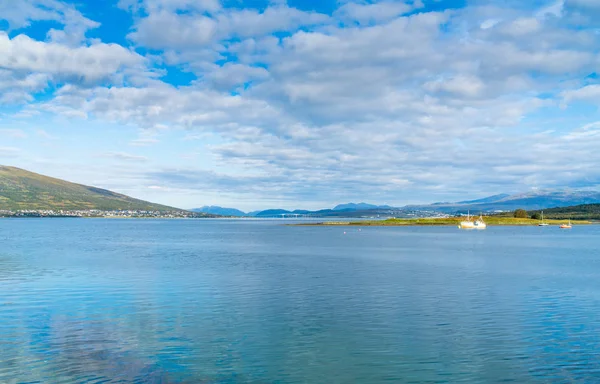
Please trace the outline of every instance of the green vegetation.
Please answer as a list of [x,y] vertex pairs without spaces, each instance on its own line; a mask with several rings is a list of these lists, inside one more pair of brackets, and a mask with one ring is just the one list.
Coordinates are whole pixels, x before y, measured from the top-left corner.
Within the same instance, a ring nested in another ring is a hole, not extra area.
[[[543,211],[545,219],[568,219],[570,218],[574,220],[600,220],[600,204],[586,204],[574,206],[557,208],[545,209]],[[533,215],[541,214],[540,211],[531,211],[530,213]]]
[[[305,224],[299,224],[307,226],[315,225],[320,226],[456,226],[466,218],[462,217],[451,217],[449,218],[431,218],[409,219],[396,219],[398,218],[384,220],[372,221],[346,222],[329,222]],[[483,219],[489,225],[507,226],[514,225],[535,225],[539,224],[539,220],[525,218],[521,218],[494,216],[488,216]],[[551,225],[558,225],[569,222],[567,220],[544,220]],[[592,224],[588,221],[581,221],[573,224]]]
[[99,210],[107,211],[118,210],[177,211],[182,210],[131,198],[127,196],[102,189],[68,182],[30,172],[14,167],[0,166],[0,210],[8,210],[12,211],[25,210]]
[[529,215],[527,211],[523,209],[519,209],[515,210],[513,217],[516,218],[529,218]]

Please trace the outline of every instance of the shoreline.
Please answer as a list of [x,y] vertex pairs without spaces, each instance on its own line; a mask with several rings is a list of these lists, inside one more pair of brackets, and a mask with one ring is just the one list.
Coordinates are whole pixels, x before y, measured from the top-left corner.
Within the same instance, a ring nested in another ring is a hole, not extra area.
[[[375,221],[371,220],[351,222],[347,221],[326,221],[315,223],[309,223],[287,224],[290,226],[324,226],[328,227],[339,226],[403,226],[458,226],[460,222],[466,219],[463,217],[452,217],[450,218],[436,218],[414,219],[391,219]],[[489,226],[538,226],[541,222],[540,220],[504,217],[497,217],[489,216],[484,218],[485,223]],[[562,220],[553,219],[543,221],[550,226],[557,226],[568,223],[568,219]],[[599,223],[588,220],[571,220],[572,226],[583,225],[593,225]]]

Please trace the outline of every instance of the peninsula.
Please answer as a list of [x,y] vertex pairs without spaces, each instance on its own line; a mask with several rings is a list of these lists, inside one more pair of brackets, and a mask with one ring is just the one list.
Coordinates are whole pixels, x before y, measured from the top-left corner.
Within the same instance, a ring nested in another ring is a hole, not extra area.
[[[461,221],[465,220],[465,217],[447,217],[445,218],[419,218],[415,219],[409,218],[392,218],[384,220],[350,221],[333,221],[314,223],[309,223],[293,224],[299,226],[390,226],[457,226]],[[484,220],[488,225],[497,226],[535,226],[539,224],[540,220],[528,218],[500,217],[501,216],[485,216]],[[550,225],[558,225],[567,223],[569,220],[544,220]],[[573,224],[592,224],[592,221],[580,220]]]

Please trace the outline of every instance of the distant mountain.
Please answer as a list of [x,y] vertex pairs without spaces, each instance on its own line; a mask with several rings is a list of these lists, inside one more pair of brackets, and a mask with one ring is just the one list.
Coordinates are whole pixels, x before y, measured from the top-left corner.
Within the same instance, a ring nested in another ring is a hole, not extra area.
[[16,211],[21,210],[101,210],[105,211],[120,210],[177,211],[183,211],[180,209],[156,204],[133,198],[107,190],[85,185],[77,184],[58,179],[45,176],[14,167],[0,166],[0,210]]
[[227,208],[216,206],[202,206],[204,207],[192,209],[191,211],[195,212],[204,213],[223,216],[231,216],[240,217],[249,216],[244,212],[234,208]]
[[499,194],[491,196],[484,198],[475,200],[458,202],[457,204],[475,204],[492,203],[497,202],[510,197],[510,195],[508,194]]
[[509,209],[523,208],[528,210],[572,206],[586,204],[591,204],[600,203],[600,192],[596,191],[563,190],[561,191],[539,191],[513,195],[491,204]]
[[521,208],[531,211],[556,207],[564,207],[585,204],[600,203],[600,192],[596,191],[568,190],[541,190],[518,194],[498,194],[478,199],[455,202],[443,202],[421,205],[411,205],[397,208],[384,205],[379,206],[362,202],[340,204],[331,209],[325,209],[313,211],[303,210],[270,209],[246,213],[232,208],[210,207],[203,207],[193,211],[228,216],[244,216],[264,218],[304,216],[329,218],[368,217],[424,217],[445,214],[465,213],[470,210],[472,213],[502,211],[511,211]]
[[428,205],[415,205],[404,207],[405,209],[432,210],[446,213],[465,212],[469,210],[476,212],[481,211],[485,212],[494,211],[507,211],[522,208],[528,210],[536,210],[548,208],[574,206],[576,205],[600,203],[600,192],[596,191],[578,190],[540,190],[530,192],[511,195],[504,194],[487,197],[482,199],[458,202],[454,203],[439,203]]
[[252,213],[254,217],[273,217],[292,214],[292,211],[290,211],[282,209],[267,209],[269,210],[265,210]]
[[307,210],[297,210],[271,209],[253,212],[248,213],[248,216],[260,218],[293,217],[297,216],[300,217],[320,217],[324,218],[329,217],[337,217],[341,218],[346,217],[371,217],[382,216],[386,217],[403,214],[402,210],[395,208],[383,208],[356,210],[350,208],[337,210],[331,209],[326,209],[313,211]]
[[352,211],[366,210],[377,209],[388,209],[392,207],[388,206],[379,206],[362,202],[363,203],[354,203],[340,204],[334,207],[333,210],[336,211],[343,211],[341,210]]

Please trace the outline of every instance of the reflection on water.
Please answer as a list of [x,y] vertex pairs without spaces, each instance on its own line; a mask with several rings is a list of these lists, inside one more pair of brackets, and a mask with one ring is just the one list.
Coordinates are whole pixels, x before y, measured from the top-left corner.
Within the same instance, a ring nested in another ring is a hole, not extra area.
[[279,226],[280,221],[166,220],[122,220],[31,219],[0,221],[0,383],[72,383],[87,382],[192,383],[239,382],[278,383],[419,382],[496,382],[509,379],[518,382],[591,382],[600,377],[600,311],[600,256],[599,227],[576,227],[569,233],[552,228],[491,228],[482,232],[463,232],[450,228],[370,228],[358,229],[324,228]]

